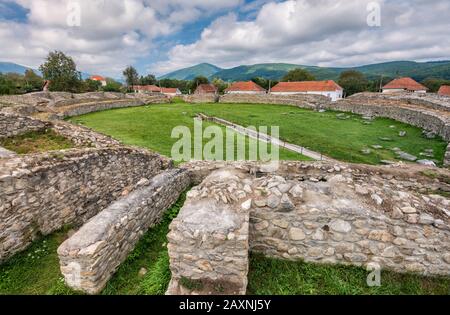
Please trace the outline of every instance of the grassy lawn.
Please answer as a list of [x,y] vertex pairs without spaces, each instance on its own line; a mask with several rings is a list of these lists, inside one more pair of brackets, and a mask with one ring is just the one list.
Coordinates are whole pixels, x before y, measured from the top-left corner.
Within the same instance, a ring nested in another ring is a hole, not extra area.
[[385,271],[381,273],[381,287],[368,287],[366,281],[369,272],[360,267],[322,265],[300,262],[295,262],[266,258],[260,255],[252,255],[251,260],[249,277],[248,294],[259,295],[375,295],[450,295],[450,278],[430,277],[425,277],[409,274],[401,274]]
[[19,154],[27,154],[45,152],[55,150],[71,149],[75,145],[69,140],[57,134],[53,130],[48,130],[40,132],[31,132],[18,136],[4,139],[0,140],[0,146]]
[[[447,144],[441,139],[427,139],[422,136],[421,129],[388,119],[377,119],[369,124],[365,124],[361,116],[347,114],[350,118],[343,120],[337,118],[338,112],[329,112],[320,113],[300,108],[278,105],[222,104],[205,104],[195,105],[178,103],[170,105],[158,105],[112,110],[93,113],[73,118],[72,120],[114,137],[128,144],[145,147],[169,156],[176,139],[171,139],[171,132],[174,127],[181,125],[193,128],[193,118],[198,113],[219,117],[244,126],[280,126],[280,136],[282,140],[307,147],[339,160],[356,163],[378,164],[382,160],[396,160],[395,155],[391,149],[397,147],[420,158],[420,153],[428,149],[433,149],[437,161],[442,162]],[[282,160],[303,159],[296,154],[282,150],[280,156]],[[366,155],[361,152],[365,149],[371,149],[371,154]],[[400,131],[407,131],[406,137],[399,137]],[[383,149],[372,149],[372,145],[382,145]],[[210,126],[209,122],[203,125]]]

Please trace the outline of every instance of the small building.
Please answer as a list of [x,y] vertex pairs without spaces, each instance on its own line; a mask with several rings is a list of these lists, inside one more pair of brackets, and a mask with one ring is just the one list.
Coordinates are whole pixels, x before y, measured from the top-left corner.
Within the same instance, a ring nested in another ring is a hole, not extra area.
[[155,85],[134,85],[132,88],[135,93],[161,93],[161,88]]
[[279,83],[271,89],[270,93],[274,95],[285,95],[306,94],[321,95],[325,96],[329,98],[333,101],[337,101],[343,97],[343,88],[341,87],[335,82],[331,80],[326,81],[313,81],[291,82],[281,82]]
[[417,82],[413,79],[409,77],[404,77],[406,78],[402,78],[396,79],[390,82],[382,88],[382,92],[385,93],[397,93],[401,92],[422,93],[427,93],[428,89],[428,88],[421,84]]
[[267,91],[263,88],[254,82],[253,81],[249,81],[247,82],[237,82],[233,83],[230,87],[225,90],[225,94],[266,94]]
[[106,78],[103,77],[98,75],[94,75],[89,78],[90,80],[100,82],[103,87],[107,85],[107,83]]
[[442,86],[441,86],[438,92],[438,95],[441,96],[445,96],[450,97],[450,86],[448,85],[444,85]]
[[166,95],[170,97],[174,97],[182,95],[182,92],[177,88],[161,88],[160,90],[162,94]]
[[216,95],[218,94],[218,90],[216,86],[212,84],[200,84],[195,91],[194,94],[201,95]]

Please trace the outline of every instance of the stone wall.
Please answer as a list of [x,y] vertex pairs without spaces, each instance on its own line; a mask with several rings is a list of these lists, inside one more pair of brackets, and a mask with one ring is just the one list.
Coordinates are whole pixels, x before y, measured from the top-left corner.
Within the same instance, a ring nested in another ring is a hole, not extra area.
[[183,98],[185,102],[190,103],[217,103],[219,98],[220,97],[215,95],[209,94],[204,94],[206,95],[198,94],[193,94],[191,95],[185,95]]
[[72,141],[76,146],[85,147],[90,147],[103,148],[115,146],[119,146],[120,142],[108,136],[101,134],[90,129],[86,127],[72,124],[68,122],[62,121],[52,121],[52,130],[53,130],[60,135]]
[[44,154],[31,155],[3,160],[0,167],[0,261],[5,259],[24,249],[40,234],[48,235],[66,225],[75,224],[81,224],[105,208],[113,201],[120,197],[123,191],[128,191],[142,178],[150,178],[169,165],[168,161],[155,154],[148,153],[148,151],[130,148],[117,147],[104,149],[86,149],[52,152]]
[[363,99],[349,98],[323,107],[332,110],[348,112],[375,117],[381,117],[393,119],[402,122],[433,132],[440,136],[446,141],[450,141],[450,112],[437,111],[420,107],[407,106],[403,102],[397,101],[384,101],[381,99]]
[[0,113],[0,138],[4,138],[11,137],[23,134],[34,131],[39,131],[44,130],[50,127],[51,125],[50,123],[34,119],[29,117],[16,115],[9,113]]
[[[234,169],[227,169],[214,172],[200,185],[188,193],[187,200],[178,217],[172,222],[168,236],[169,244],[170,267],[172,272],[172,279],[167,293],[173,295],[186,294],[245,294],[247,285],[248,261],[249,244],[248,240],[249,218],[249,212],[234,203],[247,197],[241,181],[248,181],[249,174],[245,174]],[[185,281],[192,282],[194,287],[186,286]],[[219,187],[224,188],[219,192]]]
[[220,97],[220,103],[227,103],[231,104],[235,103],[254,104],[265,104],[288,105],[310,109],[315,109],[321,106],[321,105],[330,103],[330,101],[327,97],[318,95],[291,95],[287,96],[266,94],[261,95],[241,94],[227,94]]
[[57,115],[61,118],[65,118],[70,117],[77,116],[89,113],[94,112],[118,108],[134,107],[148,104],[152,104],[169,103],[170,99],[164,96],[147,96],[144,98],[132,98],[109,101],[99,101],[87,103],[81,103],[69,106],[59,107],[57,111]]
[[[205,181],[188,194],[188,199],[179,216],[172,224],[169,236],[169,252],[173,279],[167,294],[226,293],[245,292],[246,278],[246,245],[252,251],[276,258],[320,263],[378,267],[399,272],[411,272],[426,275],[450,275],[450,199],[438,194],[450,191],[450,171],[400,165],[381,167],[373,167],[358,165],[292,162],[283,162],[278,169],[252,163],[218,163],[197,162],[184,165],[198,181],[207,173],[213,172]],[[245,235],[246,226],[242,225],[248,214],[250,219],[248,241]],[[430,172],[436,172],[432,177],[425,176]]]
[[96,294],[101,292],[108,281],[135,246],[144,233],[151,227],[160,222],[164,211],[174,204],[184,190],[190,186],[190,179],[186,170],[169,170],[141,183],[145,186],[134,191],[124,198],[114,203],[93,218],[71,237],[62,244],[58,250],[62,272],[68,285],[74,289],[83,291],[90,294]]

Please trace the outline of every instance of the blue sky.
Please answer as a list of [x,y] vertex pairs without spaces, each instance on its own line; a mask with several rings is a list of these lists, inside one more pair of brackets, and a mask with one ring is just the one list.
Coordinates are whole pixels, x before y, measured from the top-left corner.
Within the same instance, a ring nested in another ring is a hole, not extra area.
[[[141,74],[153,73],[159,75],[181,68],[204,62],[227,68],[244,64],[279,62],[324,66],[351,66],[395,60],[415,60],[419,61],[450,59],[450,42],[447,35],[450,28],[450,0],[295,0],[281,1],[259,0],[24,0],[0,0],[0,43],[9,43],[0,49],[0,61],[8,61],[38,68],[50,50],[62,50],[73,57],[83,72],[119,77],[123,68],[130,64],[136,66]],[[379,14],[380,25],[369,25],[367,21],[370,14]],[[369,10],[375,4],[379,11]],[[73,21],[80,21],[79,25],[74,25]]]

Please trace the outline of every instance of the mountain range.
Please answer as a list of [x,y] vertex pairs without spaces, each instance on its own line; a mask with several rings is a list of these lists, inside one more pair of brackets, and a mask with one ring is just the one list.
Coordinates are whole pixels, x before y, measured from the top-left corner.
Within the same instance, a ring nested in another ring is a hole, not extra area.
[[370,79],[379,79],[381,76],[391,78],[407,76],[419,81],[429,78],[433,78],[450,80],[450,61],[417,62],[409,61],[395,61],[390,62],[367,65],[355,67],[323,67],[299,65],[283,63],[273,63],[250,65],[244,65],[229,69],[223,69],[212,64],[204,63],[191,67],[175,71],[160,77],[159,79],[191,80],[198,76],[204,76],[210,79],[219,78],[225,81],[243,81],[250,80],[256,77],[262,77],[273,80],[280,80],[288,71],[298,68],[302,68],[307,70],[311,73],[319,80],[337,80],[343,71],[354,70],[364,73]]
[[[23,75],[26,71],[30,69],[34,71],[36,74],[41,75],[41,73],[39,70],[28,67],[14,63],[8,62],[0,62],[0,73],[14,73],[21,74]],[[81,72],[82,79],[86,79],[90,77],[91,75],[87,73]]]

